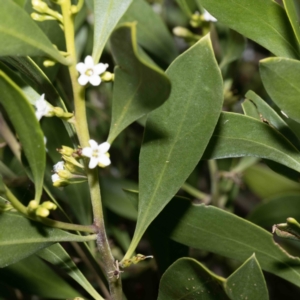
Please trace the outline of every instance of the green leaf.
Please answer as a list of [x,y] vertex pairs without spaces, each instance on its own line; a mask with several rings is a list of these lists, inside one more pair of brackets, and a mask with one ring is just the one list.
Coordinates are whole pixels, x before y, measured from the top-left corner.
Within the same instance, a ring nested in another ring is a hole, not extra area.
[[293,34],[292,28],[283,8],[274,1],[268,0],[261,1],[259,0],[252,1],[244,0],[232,0],[228,1],[212,0],[197,0],[198,3],[202,5],[216,18],[222,23],[235,30],[241,34],[253,40],[264,47],[277,56],[295,58],[299,58],[299,50],[298,45]]
[[93,53],[92,55],[95,62],[98,62],[100,58],[105,45],[107,42],[110,36],[120,19],[129,7],[133,0],[112,0],[106,1],[98,0],[94,0],[94,15],[95,19],[94,26],[94,40]]
[[288,192],[284,194],[275,195],[269,198],[265,199],[263,203],[257,205],[247,218],[248,220],[265,228],[271,228],[275,224],[281,223],[291,216],[296,219],[300,221],[300,190],[298,193]]
[[262,269],[272,273],[293,283],[299,287],[300,285],[300,260],[292,258],[277,247],[273,240],[272,234],[252,223],[231,213],[215,207],[202,205],[193,205],[188,202],[178,198],[174,198],[153,223],[153,224],[168,236],[178,242],[193,248],[205,250],[230,258],[243,262],[247,259],[254,253]]
[[283,3],[290,21],[294,31],[296,37],[298,41],[299,44],[300,42],[300,29],[299,25],[300,19],[300,4],[298,0],[283,0]]
[[134,248],[149,225],[184,183],[199,161],[212,134],[221,110],[223,96],[221,75],[214,56],[209,36],[206,36],[175,60],[166,73],[172,81],[172,91],[169,100],[161,107],[150,114],[147,120],[143,143],[140,155],[139,178],[139,206],[137,226],[131,246]]
[[173,300],[178,299],[191,300],[195,299],[204,300],[222,300],[229,299],[226,295],[221,284],[224,279],[215,275],[205,267],[194,259],[186,258],[181,258],[171,265],[163,275],[161,279],[159,290],[158,300]]
[[158,59],[163,61],[169,65],[178,55],[178,50],[176,49],[174,41],[171,35],[161,17],[156,14],[151,7],[146,1],[142,0],[134,0],[130,6],[128,10],[119,23],[128,22],[137,22],[137,40],[139,45],[140,45],[150,53],[155,55]]
[[40,56],[45,55],[49,56],[63,64],[69,64],[68,60],[62,56],[56,48],[55,49],[47,37],[38,26],[22,8],[12,1],[4,1],[1,3],[0,18],[0,38],[1,42],[0,51],[0,56]]
[[54,299],[73,298],[81,295],[76,291],[67,283],[39,258],[35,256],[31,256],[15,264],[5,268],[0,268],[0,281],[8,284],[12,287],[17,288],[24,292],[30,293],[44,298]]
[[45,226],[40,223],[32,221],[17,213],[7,212],[0,216],[0,226],[1,230],[0,235],[0,268],[16,262],[31,255],[37,251],[49,246],[56,242],[71,241],[75,241],[82,242],[95,239],[93,235],[89,236],[83,236],[72,234],[62,230]]
[[245,48],[246,42],[245,38],[241,35],[235,31],[231,30],[229,30],[228,38],[227,38],[226,42],[225,51],[224,53],[221,61],[219,67],[223,70],[231,63],[236,60],[238,60],[241,56]]
[[68,254],[60,244],[55,244],[42,250],[37,253],[38,256],[49,262],[55,266],[63,270],[71,277],[83,287],[90,295],[93,299],[104,300],[93,287],[90,283],[77,267]]
[[293,181],[279,174],[264,166],[260,165],[252,166],[245,171],[243,175],[243,178],[245,182],[254,193],[258,196],[263,199],[277,195],[289,192],[300,192],[300,187],[299,183]]
[[262,271],[254,253],[247,261],[232,274],[228,277],[225,283],[225,289],[230,299],[235,300],[245,299],[250,300],[258,300],[256,299],[264,300],[269,300],[268,292],[265,280]]
[[44,136],[39,124],[34,113],[33,108],[29,102],[28,102],[20,88],[13,82],[0,70],[0,88],[1,92],[0,97],[0,101],[7,113],[7,114],[15,129],[30,167],[35,185],[35,200],[39,201],[42,193],[44,172],[45,168],[45,153]]
[[[248,91],[246,95],[245,95],[247,99],[246,99],[243,104],[243,108],[245,105],[245,103],[250,102],[258,115],[258,119],[259,119],[268,124],[272,126],[273,126],[287,138],[295,145],[296,145],[299,150],[300,146],[298,138],[296,136],[283,119],[278,115],[276,111],[272,108],[261,98],[255,93],[252,91]],[[246,110],[244,114],[254,117],[253,115],[249,115]]]
[[300,170],[300,163],[299,150],[293,145],[279,132],[274,128],[263,122],[250,117],[239,114],[231,113],[222,113],[219,119],[219,121],[204,155],[204,159],[216,159],[232,157],[253,156],[273,160],[299,172]]
[[112,118],[108,142],[112,143],[119,133],[129,125],[136,120],[147,114],[164,103],[167,99],[170,93],[170,81],[161,70],[154,65],[147,62],[139,55],[138,48],[136,41],[136,25],[133,23],[118,27],[111,37],[111,46],[113,55],[118,66],[115,69],[115,79],[113,97],[112,114]]
[[267,91],[271,98],[280,109],[291,118],[300,123],[300,106],[299,99],[300,89],[299,85],[300,79],[300,61],[296,60],[289,59],[283,58],[268,58],[260,61],[260,72],[263,83]]

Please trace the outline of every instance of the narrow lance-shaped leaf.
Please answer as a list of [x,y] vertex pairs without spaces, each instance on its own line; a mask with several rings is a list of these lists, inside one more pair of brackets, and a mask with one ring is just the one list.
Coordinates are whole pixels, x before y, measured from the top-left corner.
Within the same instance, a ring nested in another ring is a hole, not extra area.
[[104,300],[93,287],[83,274],[81,272],[61,245],[57,243],[38,252],[37,255],[57,267],[64,270],[64,271],[84,288],[94,299],[99,300]]
[[72,234],[62,230],[45,226],[40,223],[32,221],[17,213],[11,212],[2,213],[0,220],[0,268],[16,262],[31,255],[37,251],[49,246],[56,242],[71,241],[75,241],[82,242],[95,239],[95,235],[87,236],[83,236]]
[[105,0],[107,1],[99,0],[94,0],[94,15],[95,19],[94,26],[94,35],[93,58],[95,62],[98,62],[102,53],[103,49],[115,27],[132,2],[134,0]]
[[202,5],[216,18],[222,23],[235,30],[245,36],[253,40],[267,49],[271,52],[278,56],[294,58],[299,57],[299,48],[295,38],[290,24],[284,9],[274,1],[268,0],[261,1],[236,0],[223,1],[217,0],[197,0],[198,3]]
[[222,284],[225,279],[218,276],[209,271],[208,269],[194,259],[186,258],[181,258],[171,265],[163,275],[160,283],[158,300],[173,300],[177,299],[188,300],[194,299],[203,300],[225,300],[229,299],[223,289]]
[[163,72],[153,64],[145,61],[139,53],[136,38],[136,23],[128,23],[125,25],[118,27],[111,37],[111,47],[117,66],[115,69],[115,79],[113,97],[112,114],[112,118],[108,142],[111,143],[121,131],[133,122],[163,104],[168,97],[170,92],[170,81]]
[[265,280],[262,271],[254,253],[248,260],[232,274],[228,277],[225,283],[225,289],[230,299],[235,300],[245,299],[252,300],[258,300],[256,299],[264,300],[269,300],[268,292]]
[[42,193],[44,172],[45,168],[45,153],[44,136],[33,110],[32,105],[27,100],[19,87],[12,82],[1,70],[0,72],[0,88],[1,92],[0,97],[0,102],[6,111],[8,116],[14,127],[21,143],[22,148],[28,161],[32,174],[35,185],[35,200],[39,201]]
[[252,223],[231,213],[215,207],[202,205],[193,205],[186,201],[179,198],[174,198],[156,219],[151,226],[159,228],[160,232],[178,242],[193,248],[211,252],[243,262],[247,259],[254,253],[262,269],[272,273],[293,283],[300,287],[300,259],[292,258],[284,252],[275,244],[271,233]]
[[295,34],[298,41],[299,44],[300,42],[300,29],[299,25],[300,21],[300,2],[297,0],[283,0],[284,6],[286,10],[288,16],[292,26]]
[[220,117],[217,125],[204,155],[204,159],[217,159],[231,157],[236,157],[251,156],[263,158],[275,161],[299,172],[300,170],[300,161],[299,150],[277,130],[269,125],[250,117],[239,114],[231,113],[222,113]]
[[298,122],[300,122],[300,102],[299,98],[300,92],[300,88],[299,84],[300,80],[300,61],[291,59],[281,58],[268,58],[260,61],[260,73],[264,86],[271,98],[280,109],[289,117],[293,119]]
[[223,97],[222,90],[222,78],[214,56],[209,36],[206,36],[175,60],[166,72],[172,83],[172,91],[169,100],[161,107],[150,114],[147,121],[143,143],[140,156],[139,179],[139,207],[137,224],[131,247],[126,255],[130,256],[148,226],[177,192],[198,163],[212,134],[221,110]]
[[68,60],[62,56],[56,48],[54,48],[51,42],[38,26],[22,8],[12,1],[1,1],[0,20],[0,38],[1,42],[0,49],[0,56],[39,56],[46,55],[63,64],[69,64]]
[[175,59],[178,54],[178,51],[175,45],[173,38],[168,29],[166,25],[158,14],[155,13],[150,4],[143,0],[134,0],[126,13],[120,21],[120,23],[127,22],[137,22],[137,40],[139,45],[140,45],[150,53],[155,55],[159,60],[169,64]]

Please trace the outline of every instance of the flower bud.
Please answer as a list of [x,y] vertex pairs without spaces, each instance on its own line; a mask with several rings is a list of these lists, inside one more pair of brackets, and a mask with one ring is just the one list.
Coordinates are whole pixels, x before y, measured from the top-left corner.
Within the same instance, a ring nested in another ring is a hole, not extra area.
[[33,9],[41,13],[45,13],[47,12],[49,8],[47,4],[44,2],[40,0],[32,0],[32,3]]
[[47,67],[51,67],[55,65],[57,63],[55,61],[49,60],[45,60],[43,63],[44,66]]
[[49,210],[54,210],[58,207],[52,202],[50,201],[46,201],[42,203],[41,207],[43,207]]
[[75,151],[74,149],[66,146],[62,146],[62,148],[56,150],[60,153],[60,154],[68,156],[72,156],[72,155]]
[[114,74],[109,72],[104,72],[101,76],[101,78],[102,80],[107,82],[112,81],[114,81]]
[[39,206],[36,211],[36,215],[42,217],[47,217],[50,213],[51,212],[47,209],[41,206]]

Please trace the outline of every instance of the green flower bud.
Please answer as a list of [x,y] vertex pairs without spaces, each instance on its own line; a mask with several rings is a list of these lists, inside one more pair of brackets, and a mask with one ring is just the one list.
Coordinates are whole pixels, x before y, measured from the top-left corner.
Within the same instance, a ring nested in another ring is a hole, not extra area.
[[36,215],[42,217],[47,217],[49,215],[50,211],[47,209],[41,206],[39,206],[36,211]]
[[54,203],[50,201],[45,201],[47,202],[43,202],[41,206],[42,207],[43,207],[49,210],[55,210],[57,207],[55,203],[54,205]]

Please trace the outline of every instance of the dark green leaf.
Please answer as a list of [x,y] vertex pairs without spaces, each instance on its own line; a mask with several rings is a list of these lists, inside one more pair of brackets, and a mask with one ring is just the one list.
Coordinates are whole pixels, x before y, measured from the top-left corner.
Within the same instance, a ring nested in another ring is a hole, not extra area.
[[146,129],[140,156],[139,179],[139,208],[137,225],[132,244],[134,248],[149,225],[180,188],[198,163],[211,136],[220,113],[223,99],[222,88],[222,78],[214,56],[209,37],[206,36],[174,61],[166,73],[170,77],[172,84],[172,91],[169,100],[161,107],[150,114],[146,124]]
[[95,299],[100,300],[104,300],[93,287],[90,283],[77,267],[68,254],[60,244],[55,244],[42,250],[37,253],[38,256],[49,262],[55,266],[63,270],[71,277],[76,281]]
[[138,44],[154,55],[159,59],[169,64],[175,59],[178,54],[174,41],[165,24],[159,16],[155,13],[151,7],[146,1],[142,0],[134,0],[126,13],[120,22],[137,22],[137,38]]
[[263,83],[268,93],[277,106],[286,114],[291,118],[300,123],[300,108],[299,99],[300,89],[299,85],[300,79],[300,61],[296,60],[289,59],[283,58],[268,58],[260,61],[260,72]]
[[23,93],[17,85],[13,82],[0,70],[0,88],[1,92],[0,97],[0,102],[6,110],[8,116],[14,127],[19,138],[24,152],[29,164],[35,185],[35,199],[39,201],[42,193],[44,172],[45,168],[45,153],[44,136],[36,117],[32,106],[25,97]]
[[262,271],[256,258],[254,253],[248,260],[232,274],[228,277],[225,283],[225,289],[230,299],[235,300],[245,299],[250,300],[269,300],[268,292],[265,280]]
[[147,62],[139,55],[138,48],[136,41],[136,25],[132,23],[121,26],[112,34],[111,41],[111,46],[114,58],[118,66],[115,69],[115,77],[112,112],[112,118],[108,142],[112,142],[123,129],[136,120],[147,114],[164,103],[167,99],[170,93],[170,82],[163,72],[154,65]]
[[58,50],[54,48],[52,44],[47,37],[24,10],[12,1],[2,1],[0,13],[0,38],[1,42],[0,51],[0,56],[36,56],[47,55],[63,64],[68,64],[68,61],[60,54]]
[[231,113],[222,113],[218,123],[203,158],[210,159],[217,159],[231,157],[253,156],[273,160],[299,172],[300,170],[300,159],[298,149],[289,142],[279,131],[267,124],[253,118],[239,114]]
[[297,193],[288,192],[284,194],[275,195],[272,197],[265,199],[264,198],[264,202],[255,207],[248,217],[248,220],[265,228],[271,229],[274,224],[283,223],[288,217],[292,217],[300,221],[300,191]]
[[208,251],[243,262],[254,253],[262,269],[272,273],[289,281],[300,287],[300,260],[292,258],[277,247],[273,240],[272,234],[252,223],[231,213],[225,211],[211,206],[200,205],[196,206],[178,198],[174,198],[152,224],[173,239],[178,242],[191,247]]
[[95,62],[98,62],[99,60],[105,45],[114,29],[117,24],[132,2],[134,0],[112,0],[106,1],[98,0],[94,0],[94,15],[95,19],[94,30],[94,35],[93,58]]
[[283,0],[284,6],[286,10],[288,16],[294,31],[296,38],[297,36],[298,43],[300,43],[300,29],[299,25],[300,19],[300,4],[298,0]]
[[4,282],[13,287],[19,289],[24,292],[30,293],[41,297],[53,299],[73,298],[81,295],[71,287],[48,266],[39,258],[35,256],[32,256],[5,268],[0,268],[0,281]]
[[212,0],[196,0],[216,18],[222,23],[235,30],[241,34],[253,40],[267,49],[272,53],[278,56],[297,58],[299,57],[299,48],[294,36],[291,26],[284,10],[281,6],[274,1],[267,0],[263,1],[233,0],[228,1]]
[[49,246],[56,242],[69,241],[76,241],[81,242],[95,239],[94,236],[81,236],[69,233],[65,231],[45,226],[40,223],[32,221],[17,213],[7,212],[0,215],[0,226],[1,230],[0,235],[0,268],[16,262],[31,255],[37,251]]
[[186,258],[181,258],[168,268],[162,277],[159,290],[158,300],[174,300],[178,299],[191,300],[195,299],[204,300],[222,300],[229,299],[226,295],[221,284],[224,279],[215,275],[205,267],[194,259]]

